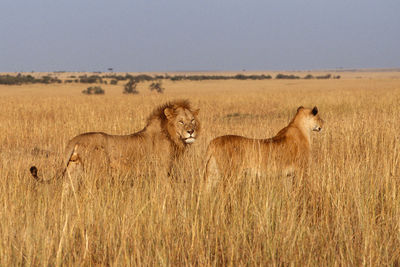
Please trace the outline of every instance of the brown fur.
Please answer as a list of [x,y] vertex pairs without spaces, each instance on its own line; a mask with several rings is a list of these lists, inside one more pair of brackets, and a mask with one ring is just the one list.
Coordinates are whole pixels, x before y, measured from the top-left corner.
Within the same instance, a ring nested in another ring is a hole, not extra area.
[[[92,132],[80,134],[69,141],[66,147],[63,159],[58,170],[56,171],[55,178],[60,178],[64,176],[67,171],[69,172],[75,169],[82,169],[87,163],[110,166],[112,169],[129,171],[134,170],[138,171],[142,168],[141,164],[145,161],[155,162],[157,169],[167,173],[170,169],[174,161],[185,151],[189,144],[194,142],[198,135],[200,128],[200,124],[197,118],[198,110],[193,110],[188,100],[180,100],[165,104],[155,109],[148,118],[145,128],[138,132],[128,135],[111,135],[101,132]],[[38,176],[38,171],[36,167],[32,165],[30,172],[35,179],[42,182],[51,181],[49,180],[44,180]]]
[[277,135],[271,138],[265,139],[252,139],[241,136],[229,135],[217,137],[211,141],[207,149],[205,178],[209,188],[219,180],[221,175],[224,177],[234,175],[246,170],[254,170],[258,173],[266,173],[269,171],[283,172],[287,174],[294,171],[304,170],[308,165],[310,161],[311,151],[311,131],[320,131],[324,121],[319,117],[317,108],[309,109],[299,107],[295,116],[288,126],[279,131]]

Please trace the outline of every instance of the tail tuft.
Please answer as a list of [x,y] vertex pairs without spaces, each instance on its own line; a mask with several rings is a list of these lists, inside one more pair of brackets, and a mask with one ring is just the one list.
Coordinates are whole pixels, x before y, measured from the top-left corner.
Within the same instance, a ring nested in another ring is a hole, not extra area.
[[39,177],[37,175],[38,170],[36,166],[32,166],[30,169],[30,171],[33,177],[37,180],[39,180]]

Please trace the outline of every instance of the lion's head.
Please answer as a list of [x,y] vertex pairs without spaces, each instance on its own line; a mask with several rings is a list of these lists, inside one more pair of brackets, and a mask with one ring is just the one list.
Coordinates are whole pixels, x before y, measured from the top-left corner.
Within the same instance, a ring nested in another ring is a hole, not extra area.
[[318,132],[322,130],[322,125],[323,127],[324,122],[321,118],[318,113],[318,109],[315,105],[313,109],[305,108],[302,106],[300,106],[297,111],[297,113],[296,117],[298,117],[302,118],[303,122],[308,129],[313,131],[317,131]]
[[158,117],[161,121],[162,126],[165,132],[169,137],[174,144],[181,148],[183,148],[185,145],[194,143],[199,134],[200,128],[200,123],[197,117],[199,110],[191,107],[188,100],[180,100],[178,101],[170,102],[158,108],[152,116],[154,119],[154,116]]

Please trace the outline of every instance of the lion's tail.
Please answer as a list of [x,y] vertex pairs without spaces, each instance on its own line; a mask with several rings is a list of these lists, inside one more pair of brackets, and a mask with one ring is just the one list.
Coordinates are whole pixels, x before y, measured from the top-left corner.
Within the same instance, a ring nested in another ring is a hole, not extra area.
[[36,166],[31,166],[30,168],[30,172],[34,179],[39,182],[48,184],[55,180],[56,180],[63,177],[68,167],[70,161],[74,154],[76,153],[78,145],[76,144],[73,146],[67,146],[66,153],[65,157],[61,163],[59,168],[58,168],[53,176],[53,178],[48,179],[44,179],[38,175],[38,170]]

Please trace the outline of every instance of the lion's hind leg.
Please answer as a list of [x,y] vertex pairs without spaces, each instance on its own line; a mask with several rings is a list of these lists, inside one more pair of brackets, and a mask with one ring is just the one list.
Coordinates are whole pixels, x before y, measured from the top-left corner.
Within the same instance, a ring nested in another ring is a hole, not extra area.
[[205,168],[204,180],[206,185],[206,191],[209,191],[213,189],[221,178],[220,175],[220,171],[218,167],[217,161],[213,155],[208,155],[207,160]]
[[76,192],[79,191],[79,185],[80,177],[83,175],[84,169],[83,163],[81,158],[82,158],[81,154],[78,149],[78,144],[75,144],[73,149],[70,154],[66,156],[65,161],[66,168],[63,171],[62,176],[64,176],[62,194],[61,198],[62,206],[64,206],[67,199],[71,199],[72,194],[76,196]]
[[80,154],[78,152],[78,145],[75,145],[74,149],[67,163],[67,165],[66,172],[70,174],[68,175],[75,176],[82,174],[83,170],[83,162],[82,162]]

